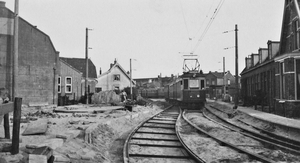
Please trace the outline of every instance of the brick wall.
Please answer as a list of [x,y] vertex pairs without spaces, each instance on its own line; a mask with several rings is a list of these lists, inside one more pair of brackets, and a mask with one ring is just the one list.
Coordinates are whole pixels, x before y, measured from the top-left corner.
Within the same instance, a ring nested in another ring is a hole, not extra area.
[[[44,33],[21,18],[19,20],[19,56],[18,65],[19,71],[17,80],[18,84],[17,96],[23,98],[23,104],[36,103],[50,103],[48,104],[56,103],[57,99],[57,95],[56,90],[57,86],[56,77],[58,53],[55,49],[49,37]],[[11,66],[13,51],[13,36],[11,30],[14,26],[5,27],[7,33],[1,29],[0,32],[0,50],[0,86],[9,89],[10,95],[12,91],[12,82],[11,78],[12,74],[12,66]],[[13,18],[13,15],[11,11],[4,7],[0,7],[0,23],[4,24],[12,22],[8,18]]]

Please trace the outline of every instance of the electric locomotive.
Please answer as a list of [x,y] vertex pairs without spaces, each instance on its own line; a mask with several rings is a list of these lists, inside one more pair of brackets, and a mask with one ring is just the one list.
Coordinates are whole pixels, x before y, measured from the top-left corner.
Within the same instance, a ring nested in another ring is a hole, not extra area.
[[205,76],[201,70],[199,70],[200,65],[198,61],[197,59],[196,61],[199,65],[196,68],[186,71],[184,71],[182,75],[164,88],[164,93],[166,101],[170,102],[170,103],[193,109],[201,109],[204,105],[206,101],[206,96],[205,85],[206,83]]

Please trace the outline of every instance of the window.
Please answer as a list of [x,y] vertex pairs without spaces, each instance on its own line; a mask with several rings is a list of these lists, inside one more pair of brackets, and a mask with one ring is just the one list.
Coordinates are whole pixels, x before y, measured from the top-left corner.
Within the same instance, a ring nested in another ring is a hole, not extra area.
[[296,83],[297,81],[296,86],[296,90],[297,100],[300,100],[300,59],[297,59],[296,62]]
[[200,87],[201,85],[200,89],[204,89],[205,88],[204,81],[205,80],[201,80],[200,83],[201,84]]
[[72,93],[72,77],[66,77],[65,80],[65,93]]
[[300,33],[299,22],[300,21],[296,20],[292,22],[293,26],[292,27],[293,30],[292,37],[294,43],[293,46],[294,46],[293,50],[299,49],[300,47],[299,48],[300,38]]
[[97,93],[102,91],[102,87],[98,88],[96,88],[96,91]]
[[213,79],[212,81],[212,85],[215,85],[215,81]]
[[184,79],[184,89],[188,89],[188,79]]
[[230,79],[227,80],[227,85],[230,85]]
[[121,75],[117,74],[113,76],[114,81],[120,81],[120,76]]
[[199,88],[199,80],[189,80],[189,84],[190,88]]
[[61,93],[61,77],[58,77],[58,93]]

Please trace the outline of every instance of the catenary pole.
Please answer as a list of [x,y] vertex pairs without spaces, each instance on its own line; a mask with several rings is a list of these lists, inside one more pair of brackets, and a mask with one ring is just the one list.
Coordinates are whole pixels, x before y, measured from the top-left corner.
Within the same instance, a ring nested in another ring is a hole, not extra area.
[[131,100],[133,100],[132,89],[132,60],[130,57],[130,96]]
[[14,44],[13,67],[13,87],[12,96],[12,100],[15,100],[13,99],[19,95],[17,95],[18,91],[18,79],[17,81],[18,75],[18,41],[19,23],[19,0],[15,0],[15,10],[14,27]]
[[236,108],[238,106],[239,96],[239,88],[238,77],[239,79],[238,70],[238,26],[236,23],[235,28],[235,75],[236,73],[235,81],[236,93],[235,104]]
[[85,90],[86,100],[86,104],[90,103],[88,101],[88,28],[86,28],[86,43],[85,52],[86,56],[85,54],[86,64],[86,68],[85,83]]
[[225,99],[226,89],[226,83],[225,79],[226,81],[225,74],[225,57],[223,57],[223,83],[224,89],[223,87],[224,91],[224,97]]

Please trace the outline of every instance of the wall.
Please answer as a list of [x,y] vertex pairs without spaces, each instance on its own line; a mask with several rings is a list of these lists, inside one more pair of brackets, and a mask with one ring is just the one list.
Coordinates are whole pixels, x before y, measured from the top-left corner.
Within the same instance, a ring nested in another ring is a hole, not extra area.
[[[23,104],[36,103],[46,103],[51,104],[57,102],[57,93],[55,92],[57,89],[57,65],[58,53],[55,49],[49,37],[41,31],[24,20],[25,19],[19,18],[19,51],[18,66],[19,70],[18,77],[18,85],[17,96],[23,98]],[[12,81],[10,76],[12,75],[11,64],[12,60],[11,58],[12,54],[13,36],[9,35],[1,35],[0,42],[1,40],[1,51],[0,56],[1,60],[0,62],[5,66],[1,66],[0,71],[1,78],[0,87],[7,87],[12,92]],[[1,12],[0,13],[1,23],[6,20],[2,17],[7,17],[12,18],[12,12],[4,7],[0,7]],[[9,20],[5,22],[10,23]],[[4,65],[4,61],[6,64]]]
[[[81,87],[82,73],[77,70],[73,68],[69,65],[62,61],[60,61],[60,71],[59,75],[61,78],[61,93],[58,93],[59,95],[64,96],[66,96],[65,95],[69,97],[69,100],[74,100],[74,96],[75,98],[75,100],[79,100],[82,94],[81,89]],[[66,77],[72,77],[72,93],[64,93],[66,92],[65,89],[66,89],[65,84],[66,81],[65,80]]]
[[[129,87],[130,85],[130,79],[117,67],[115,67],[111,69],[109,73],[105,74],[104,74],[98,78],[98,85],[97,83],[96,87],[99,88],[101,87],[103,91],[108,90],[113,90],[115,86],[118,86],[120,89],[121,90],[126,87]],[[121,75],[120,76],[120,81],[114,81],[113,76],[117,74]]]

